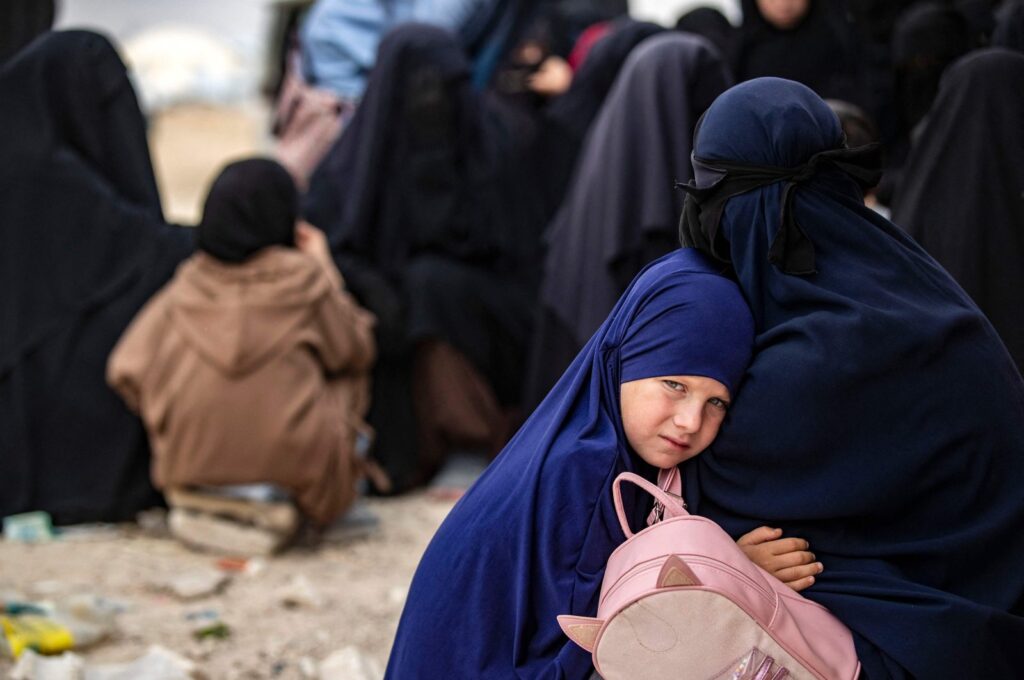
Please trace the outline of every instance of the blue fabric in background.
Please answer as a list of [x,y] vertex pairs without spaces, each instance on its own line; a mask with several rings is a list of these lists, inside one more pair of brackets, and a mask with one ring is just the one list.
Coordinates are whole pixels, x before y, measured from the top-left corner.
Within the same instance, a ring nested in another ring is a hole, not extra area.
[[[900,229],[864,206],[854,181],[832,168],[796,188],[793,207],[797,221],[814,245],[817,273],[805,276],[785,275],[768,262],[768,247],[779,228],[783,181],[729,199],[721,223],[736,274],[756,321],[755,355],[737,401],[712,449],[688,464],[684,477],[691,509],[720,523],[735,537],[761,524],[783,527],[785,534],[806,538],[825,569],[805,595],[826,606],[852,629],[867,678],[1019,678],[1024,666],[1024,488],[1024,383],[991,325],[945,271]],[[695,157],[755,165],[798,167],[818,152],[843,144],[837,117],[810,89],[791,81],[763,77],[728,90],[709,108],[695,144]]]
[[513,46],[515,40],[543,0],[318,0],[302,24],[303,76],[312,84],[332,91],[344,99],[357,100],[361,98],[376,58],[379,43],[384,35],[399,25],[409,22],[424,23],[446,29],[457,36],[473,63],[472,82],[479,91],[488,85],[501,59]]
[[[636,278],[607,319],[547,397],[494,462],[449,514],[427,549],[414,578],[391,655],[387,677],[393,680],[453,678],[586,679],[592,671],[590,655],[563,636],[555,617],[560,614],[595,615],[607,558],[624,539],[612,502],[611,483],[620,472],[633,471],[653,480],[657,471],[640,460],[625,443],[619,408],[619,381],[667,375],[702,375],[720,380],[733,394],[750,357],[754,325],[735,283],[717,273],[719,268],[695,250],[677,250],[651,264]],[[633,526],[641,526],[648,507],[624,489],[625,507],[633,509]]]

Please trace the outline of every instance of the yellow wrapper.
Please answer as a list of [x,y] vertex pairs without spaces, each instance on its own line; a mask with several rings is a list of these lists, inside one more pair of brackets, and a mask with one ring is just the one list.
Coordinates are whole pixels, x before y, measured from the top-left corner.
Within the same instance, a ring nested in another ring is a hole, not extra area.
[[0,616],[0,622],[10,652],[15,659],[26,649],[32,649],[41,654],[57,654],[72,649],[74,645],[74,637],[70,630],[52,620],[40,615],[24,614],[15,616]]

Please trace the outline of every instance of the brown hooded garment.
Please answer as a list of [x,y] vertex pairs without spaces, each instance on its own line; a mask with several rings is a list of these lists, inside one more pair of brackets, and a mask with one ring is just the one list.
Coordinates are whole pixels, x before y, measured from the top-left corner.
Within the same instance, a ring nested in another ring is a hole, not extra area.
[[261,251],[242,264],[225,264],[200,251],[181,265],[172,281],[146,305],[125,332],[111,355],[106,378],[145,422],[153,450],[152,479],[160,489],[184,486],[271,483],[290,489],[300,510],[318,525],[327,524],[351,505],[360,466],[353,452],[356,431],[367,427],[363,421],[368,405],[369,371],[374,360],[373,315],[360,308],[342,288],[340,279],[308,255],[286,247],[274,246]]

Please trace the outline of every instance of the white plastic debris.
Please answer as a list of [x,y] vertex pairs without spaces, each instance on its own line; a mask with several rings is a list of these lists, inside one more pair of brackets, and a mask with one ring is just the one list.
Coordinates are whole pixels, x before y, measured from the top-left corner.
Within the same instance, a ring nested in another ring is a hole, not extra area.
[[199,569],[177,575],[158,585],[162,588],[168,590],[180,599],[187,600],[199,599],[219,592],[229,581],[230,577],[219,570],[210,568],[211,569]]
[[151,645],[146,654],[129,663],[96,665],[86,667],[82,680],[197,680],[200,676],[194,663],[170,650],[159,645]]
[[10,676],[12,680],[84,680],[84,662],[81,657],[69,651],[58,656],[42,656],[30,649],[22,653]]
[[383,670],[374,660],[367,657],[355,647],[349,646],[333,653],[320,664],[320,680],[380,680],[383,676]]

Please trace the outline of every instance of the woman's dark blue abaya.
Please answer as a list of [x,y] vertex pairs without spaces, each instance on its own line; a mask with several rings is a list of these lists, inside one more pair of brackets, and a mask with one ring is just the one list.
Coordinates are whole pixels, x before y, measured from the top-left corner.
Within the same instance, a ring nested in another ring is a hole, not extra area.
[[[555,617],[560,614],[595,615],[606,561],[623,539],[611,498],[611,483],[620,472],[635,471],[653,479],[656,471],[642,462],[626,445],[619,410],[620,382],[664,375],[700,375],[715,378],[733,391],[749,359],[754,326],[737,287],[696,250],[678,250],[653,263],[636,278],[610,315],[544,401],[486,472],[453,509],[428,547],[415,576],[393,648],[387,674],[388,679],[586,679],[592,671],[590,655],[563,636]],[[634,498],[625,499],[634,510],[634,526],[639,526],[646,508]]]
[[[787,534],[806,538],[825,569],[805,595],[824,605],[852,629],[867,678],[1020,678],[1024,665],[1024,471],[1024,383],[990,323],[941,267],[897,227],[862,205],[862,193],[852,179],[828,164],[801,178],[792,198],[793,217],[813,248],[814,274],[791,275],[769,262],[769,247],[780,231],[784,179],[733,196],[726,202],[719,229],[726,243],[720,255],[731,261],[756,323],[755,355],[737,402],[711,449],[687,465],[686,497],[694,511],[715,520],[736,536],[762,524],[782,527]],[[710,185],[699,170],[723,160],[729,164],[796,168],[818,152],[843,146],[836,115],[809,89],[787,80],[764,78],[739,85],[722,95],[708,110],[694,145],[699,187]]]

